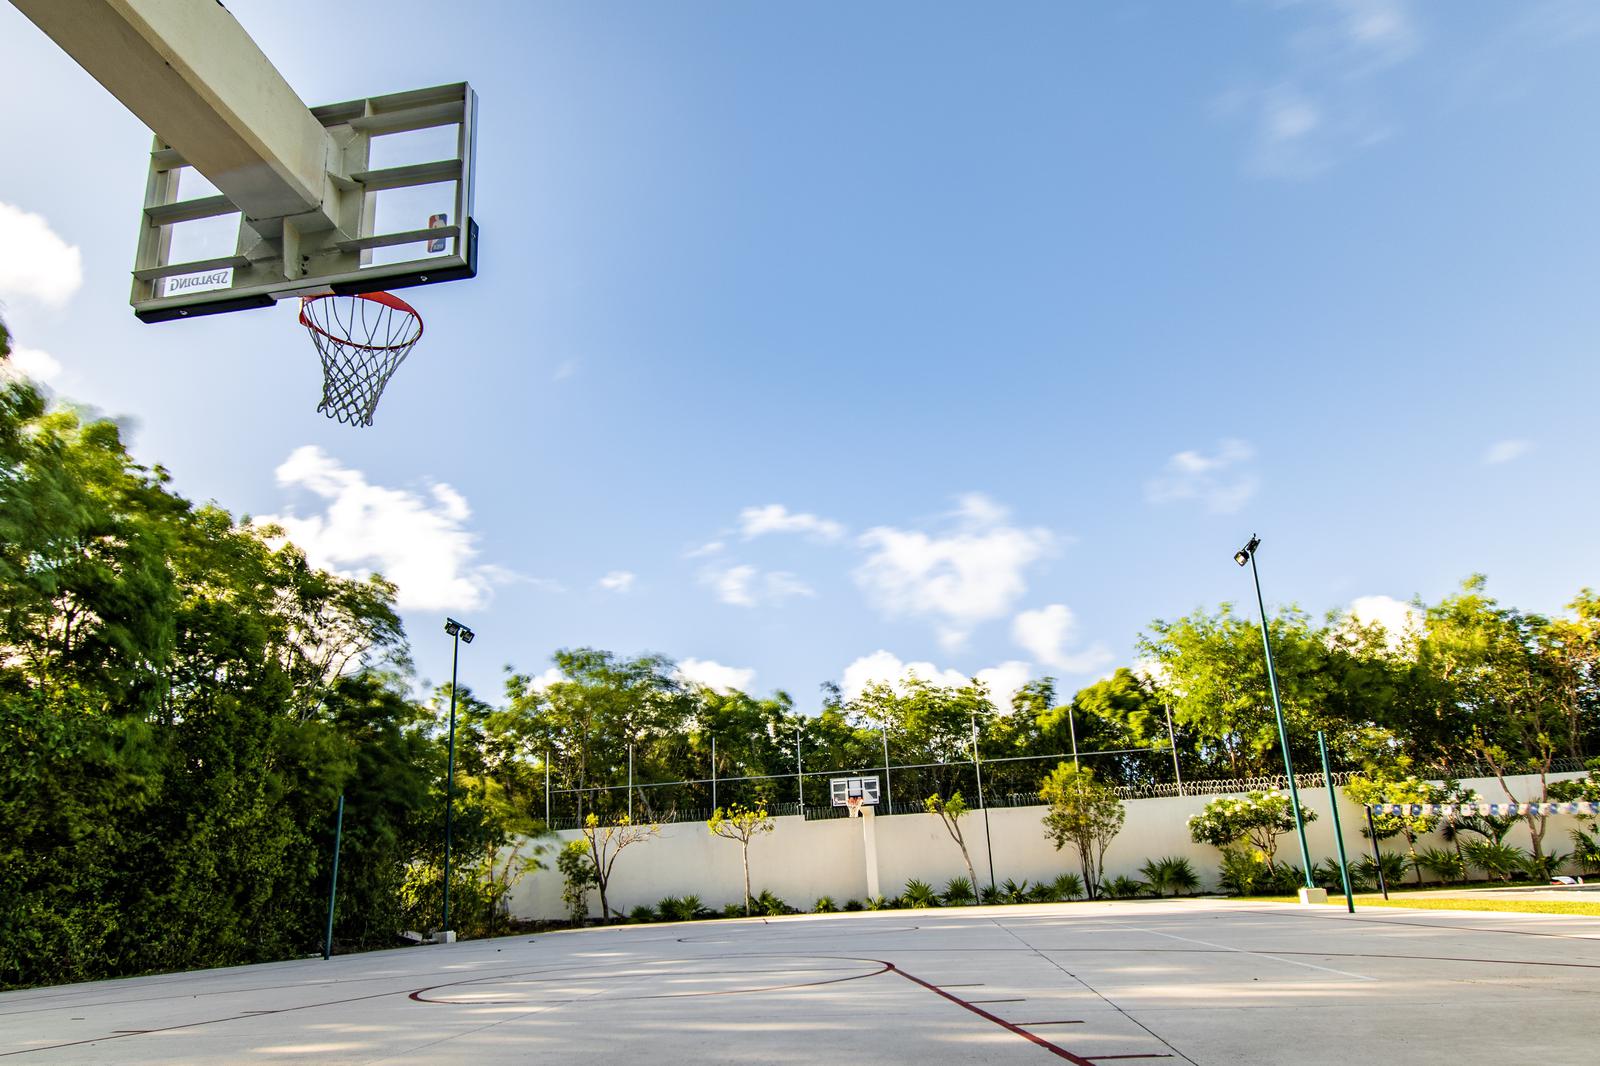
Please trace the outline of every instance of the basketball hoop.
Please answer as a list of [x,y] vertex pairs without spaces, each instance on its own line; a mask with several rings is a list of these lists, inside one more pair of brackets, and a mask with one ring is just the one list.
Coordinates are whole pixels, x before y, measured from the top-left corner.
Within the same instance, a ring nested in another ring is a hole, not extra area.
[[298,321],[306,328],[321,357],[324,380],[323,397],[316,410],[350,425],[370,426],[385,385],[424,333],[421,316],[406,302],[386,291],[349,295],[327,294],[303,297]]
[[863,797],[858,795],[848,797],[845,804],[849,813],[849,817],[855,818],[860,816],[863,802]]

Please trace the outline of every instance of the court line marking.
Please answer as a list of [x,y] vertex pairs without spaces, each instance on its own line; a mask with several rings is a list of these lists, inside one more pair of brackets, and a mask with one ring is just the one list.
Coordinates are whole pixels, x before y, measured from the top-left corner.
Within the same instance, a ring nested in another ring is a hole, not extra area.
[[1243,954],[1278,961],[1283,963],[1364,981],[1377,981],[1377,978],[1286,958],[1268,953],[1255,951],[1177,935],[1140,927],[1138,931],[1167,938],[1201,945],[1226,952]]

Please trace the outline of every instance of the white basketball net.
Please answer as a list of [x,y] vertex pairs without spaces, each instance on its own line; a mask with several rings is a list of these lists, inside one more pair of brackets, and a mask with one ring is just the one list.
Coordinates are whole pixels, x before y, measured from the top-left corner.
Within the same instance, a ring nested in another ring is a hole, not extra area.
[[422,319],[407,303],[389,294],[380,292],[348,296],[318,296],[303,299],[300,318],[316,346],[322,363],[324,386],[318,411],[350,425],[370,426],[384,387],[423,334]]
[[846,806],[849,812],[849,817],[859,817],[861,812],[863,801],[863,797],[859,796],[852,796],[846,798]]

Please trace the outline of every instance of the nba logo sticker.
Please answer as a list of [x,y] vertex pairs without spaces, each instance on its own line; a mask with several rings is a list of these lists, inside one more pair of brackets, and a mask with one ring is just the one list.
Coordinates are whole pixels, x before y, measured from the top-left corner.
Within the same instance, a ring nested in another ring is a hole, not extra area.
[[[440,237],[429,240],[427,247],[427,253],[441,253],[447,250],[447,238]],[[448,225],[448,213],[430,214],[429,223],[429,229],[438,228]]]

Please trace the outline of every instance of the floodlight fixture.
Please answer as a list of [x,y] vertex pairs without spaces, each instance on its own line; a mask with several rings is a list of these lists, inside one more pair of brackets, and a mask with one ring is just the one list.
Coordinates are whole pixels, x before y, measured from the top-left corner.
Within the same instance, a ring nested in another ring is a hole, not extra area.
[[1245,566],[1252,558],[1260,542],[1258,537],[1253,535],[1248,544],[1233,556],[1235,563],[1241,567]]

